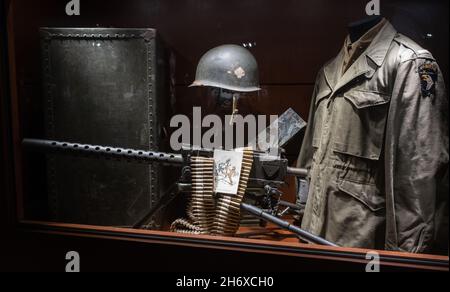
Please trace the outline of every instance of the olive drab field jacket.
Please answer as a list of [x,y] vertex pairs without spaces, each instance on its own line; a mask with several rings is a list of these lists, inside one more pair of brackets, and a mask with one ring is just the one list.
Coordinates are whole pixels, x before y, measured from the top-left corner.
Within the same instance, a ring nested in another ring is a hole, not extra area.
[[439,187],[448,166],[448,101],[445,91],[444,79],[436,62],[432,55],[408,38],[398,33],[390,23],[386,22],[369,46],[347,71],[342,74],[343,51],[319,72],[311,106],[308,126],[297,166],[310,169],[310,183],[309,194],[302,226],[306,230],[342,246],[351,247],[374,248],[412,252],[426,252],[431,248],[436,234],[436,217],[440,202],[438,190],[444,190],[444,197],[448,199],[448,187]]

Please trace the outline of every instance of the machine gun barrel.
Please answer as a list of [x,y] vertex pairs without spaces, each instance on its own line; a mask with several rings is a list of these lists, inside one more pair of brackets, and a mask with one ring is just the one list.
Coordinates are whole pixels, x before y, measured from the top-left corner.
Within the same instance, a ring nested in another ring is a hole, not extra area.
[[[157,163],[176,166],[182,166],[186,164],[185,157],[180,154],[174,154],[159,152],[101,146],[77,143],[62,142],[58,141],[35,139],[23,139],[23,146],[32,151],[90,158],[102,158],[119,160],[138,163]],[[296,234],[301,238],[312,243],[333,246],[337,245],[307,232],[281,219],[271,215],[254,206],[243,203],[240,208],[259,218],[272,223]],[[170,202],[176,194],[185,191],[190,185],[177,183],[178,190],[172,190],[170,195],[163,199],[141,220],[134,226],[137,228],[147,221],[151,216]],[[307,169],[292,168],[288,167],[285,173],[291,175],[302,177],[306,177],[308,173]],[[180,189],[181,185],[185,187]]]
[[[73,143],[58,141],[38,139],[24,139],[23,142],[24,147],[32,151],[48,153],[61,154],[65,155],[100,158],[113,159],[121,160],[138,163],[158,163],[166,165],[182,166],[186,161],[182,154],[175,154],[160,152],[120,148],[77,143]],[[285,174],[300,177],[305,177],[309,174],[307,169],[287,167]]]
[[140,163],[158,163],[172,165],[182,165],[184,162],[182,155],[150,151],[99,146],[86,144],[62,142],[57,141],[34,139],[23,139],[23,145],[27,148],[34,151],[49,153],[72,155],[77,155],[85,157],[98,157],[114,159]]

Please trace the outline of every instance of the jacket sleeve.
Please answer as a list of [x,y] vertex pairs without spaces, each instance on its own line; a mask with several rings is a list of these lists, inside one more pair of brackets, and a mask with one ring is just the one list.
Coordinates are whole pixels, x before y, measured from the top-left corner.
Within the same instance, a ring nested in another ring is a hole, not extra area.
[[311,100],[310,110],[309,111],[308,122],[303,141],[301,147],[299,156],[297,162],[297,167],[301,168],[305,168],[310,170],[312,163],[312,158],[314,153],[313,144],[314,127],[315,111],[315,104],[316,98],[318,91],[318,81],[320,73],[316,81],[315,86]]
[[396,74],[392,97],[387,122],[385,148],[386,198],[386,249],[417,253],[428,252],[433,242],[435,228],[434,223],[436,208],[436,195],[438,187],[448,165],[448,101],[445,90],[444,79],[438,66],[430,54],[423,56],[416,56],[400,63]]

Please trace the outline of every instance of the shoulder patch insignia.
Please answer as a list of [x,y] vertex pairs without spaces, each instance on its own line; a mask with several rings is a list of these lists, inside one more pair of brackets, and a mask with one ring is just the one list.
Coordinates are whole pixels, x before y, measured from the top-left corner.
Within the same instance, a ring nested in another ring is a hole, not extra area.
[[433,61],[425,61],[425,63],[419,67],[419,72],[421,83],[421,89],[423,97],[430,97],[434,95],[435,93],[436,82],[438,81],[438,69],[437,64]]

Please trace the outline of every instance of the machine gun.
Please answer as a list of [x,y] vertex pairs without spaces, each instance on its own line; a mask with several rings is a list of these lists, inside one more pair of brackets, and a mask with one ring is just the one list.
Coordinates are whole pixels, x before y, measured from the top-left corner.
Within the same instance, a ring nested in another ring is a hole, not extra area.
[[[212,215],[206,211],[213,203],[204,199],[207,198],[212,199],[212,189],[209,194],[207,190],[211,188],[211,184],[202,176],[199,182],[198,177],[200,173],[206,173],[211,177],[215,176],[204,166],[214,164],[213,157],[214,151],[205,149],[184,148],[180,154],[175,154],[83,144],[45,140],[31,139],[24,139],[23,144],[26,149],[39,152],[93,158],[101,158],[147,164],[157,163],[181,168],[181,175],[179,179],[149,212],[149,213],[135,224],[133,228],[141,228],[159,211],[170,203],[178,194],[185,193],[196,194],[201,200],[191,202],[191,217],[196,217],[200,222],[200,226],[194,226],[183,220],[174,223],[181,223],[190,226],[191,230],[201,232],[212,228]],[[219,207],[217,219],[219,223],[214,228],[215,232],[224,235],[234,234],[239,226],[240,210],[244,210],[252,215],[292,232],[302,239],[311,243],[332,246],[336,245],[324,239],[307,232],[279,218],[278,206],[284,206],[288,208],[294,208],[295,206],[281,202],[279,198],[281,194],[279,187],[284,183],[287,176],[291,175],[299,177],[306,177],[308,173],[307,169],[289,168],[287,159],[279,157],[269,159],[265,153],[249,151],[247,155],[248,161],[251,161],[247,170],[243,168],[243,174],[247,174],[244,185],[240,186],[241,194],[237,196],[222,196],[217,198]],[[241,201],[245,193],[255,195],[263,193],[269,206],[265,210]]]

